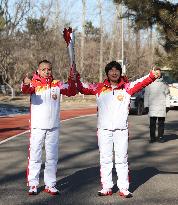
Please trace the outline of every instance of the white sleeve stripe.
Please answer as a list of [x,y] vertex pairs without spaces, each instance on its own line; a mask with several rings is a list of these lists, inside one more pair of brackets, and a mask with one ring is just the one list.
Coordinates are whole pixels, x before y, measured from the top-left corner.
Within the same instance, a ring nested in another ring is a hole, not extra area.
[[134,81],[130,83],[130,85],[129,89],[132,89],[137,83],[141,82],[145,79],[149,77],[149,74],[145,76]]

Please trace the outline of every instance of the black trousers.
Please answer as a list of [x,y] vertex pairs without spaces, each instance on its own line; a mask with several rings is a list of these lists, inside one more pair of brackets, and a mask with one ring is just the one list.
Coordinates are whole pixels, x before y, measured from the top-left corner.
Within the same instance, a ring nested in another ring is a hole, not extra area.
[[[150,117],[150,139],[153,140],[159,139],[163,137],[164,133],[165,119],[165,117]],[[158,118],[158,136],[156,139],[156,124]]]

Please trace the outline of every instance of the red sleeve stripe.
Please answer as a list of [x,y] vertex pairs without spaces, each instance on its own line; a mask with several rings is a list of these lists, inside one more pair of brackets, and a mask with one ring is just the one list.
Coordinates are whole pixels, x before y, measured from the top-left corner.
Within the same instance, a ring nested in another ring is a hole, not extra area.
[[129,85],[127,89],[126,89],[129,94],[132,95],[133,95],[138,92],[145,87],[151,83],[155,80],[155,78],[152,72],[150,72],[150,74],[143,77],[135,81],[130,83],[130,87]]

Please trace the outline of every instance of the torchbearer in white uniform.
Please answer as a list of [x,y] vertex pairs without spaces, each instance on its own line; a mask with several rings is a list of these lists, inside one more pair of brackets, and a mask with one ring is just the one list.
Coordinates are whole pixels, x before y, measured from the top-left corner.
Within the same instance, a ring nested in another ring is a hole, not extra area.
[[160,76],[160,71],[156,71],[152,70],[149,74],[133,82],[129,83],[125,77],[121,76],[122,72],[121,66],[117,61],[112,61],[106,65],[105,72],[107,77],[104,82],[92,84],[89,83],[87,86],[81,83],[79,74],[77,74],[77,87],[79,91],[83,94],[90,95],[96,95],[96,98],[98,110],[98,121],[97,125],[98,131],[98,142],[100,154],[100,172],[101,176],[102,190],[98,192],[98,196],[103,196],[112,195],[113,182],[112,178],[113,158],[113,148],[114,146],[115,158],[115,166],[117,174],[117,185],[119,189],[119,196],[123,197],[128,198],[132,197],[132,193],[129,190],[128,163],[128,120],[129,108],[130,100],[131,96],[154,81],[154,80]]
[[30,94],[30,98],[31,106],[30,112],[31,116],[30,121],[30,140],[28,162],[27,173],[27,177],[29,189],[29,195],[37,195],[37,188],[39,184],[39,178],[42,160],[42,149],[44,143],[45,145],[46,157],[44,175],[45,190],[44,191],[52,195],[55,195],[59,193],[58,189],[56,187],[56,176],[58,157],[59,134],[60,122],[59,116],[60,110],[60,95],[73,96],[76,94],[76,88],[73,74],[71,71],[67,84],[62,83],[58,80],[54,80],[52,74],[52,67],[51,62],[44,60],[39,62],[37,72],[33,76],[32,80],[26,76],[23,81],[21,90],[25,94]]

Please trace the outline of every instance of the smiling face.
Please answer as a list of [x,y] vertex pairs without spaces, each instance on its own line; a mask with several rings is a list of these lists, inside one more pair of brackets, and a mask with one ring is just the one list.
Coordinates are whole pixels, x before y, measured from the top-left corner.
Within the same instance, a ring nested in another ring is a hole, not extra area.
[[121,75],[120,71],[114,67],[108,71],[108,78],[110,82],[112,85],[116,85],[117,84],[119,79]]
[[42,77],[46,78],[52,75],[52,69],[51,64],[47,63],[41,63],[38,68],[38,74]]

